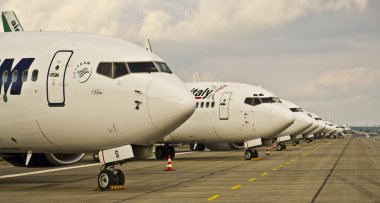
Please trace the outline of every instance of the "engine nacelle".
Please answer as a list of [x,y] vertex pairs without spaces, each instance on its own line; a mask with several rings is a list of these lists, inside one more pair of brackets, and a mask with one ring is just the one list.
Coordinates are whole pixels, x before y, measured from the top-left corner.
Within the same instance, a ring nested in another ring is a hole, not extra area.
[[244,142],[240,142],[242,143],[215,143],[205,144],[206,147],[212,151],[223,151],[240,150],[245,149]]
[[78,154],[53,153],[39,153],[33,154],[30,161],[29,162],[28,166],[25,165],[26,161],[27,154],[25,153],[9,153],[5,154],[1,154],[4,160],[11,164],[15,166],[22,167],[38,167],[59,166],[63,166],[76,163],[83,159],[85,155],[84,153]]

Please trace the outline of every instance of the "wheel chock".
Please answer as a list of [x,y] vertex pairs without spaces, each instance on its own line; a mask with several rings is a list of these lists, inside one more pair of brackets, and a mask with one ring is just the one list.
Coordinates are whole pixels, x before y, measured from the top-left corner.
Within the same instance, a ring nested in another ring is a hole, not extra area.
[[[111,185],[109,189],[107,190],[110,191],[116,191],[125,190],[126,188],[126,186],[124,185]],[[100,188],[98,187],[94,190],[96,191],[100,191]]]

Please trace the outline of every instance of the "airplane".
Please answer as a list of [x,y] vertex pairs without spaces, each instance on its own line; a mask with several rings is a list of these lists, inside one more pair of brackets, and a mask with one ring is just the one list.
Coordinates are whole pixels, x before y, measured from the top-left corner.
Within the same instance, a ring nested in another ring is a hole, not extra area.
[[[295,118],[294,123],[287,128],[281,132],[277,134],[269,134],[266,136],[260,137],[262,144],[268,146],[272,144],[276,144],[276,149],[279,151],[286,149],[286,145],[283,143],[289,140],[293,140],[293,145],[299,144],[299,141],[302,137],[301,133],[306,129],[312,125],[313,121],[309,116],[307,116],[299,106],[285,99],[281,99],[282,104],[283,104],[293,113]],[[221,151],[239,150],[244,149],[244,142],[238,143],[220,143],[212,145],[209,144],[207,147],[213,151],[223,150]],[[188,121],[192,120],[190,118]],[[180,128],[176,129],[179,130]]]
[[185,84],[194,96],[196,100],[196,108],[195,112],[185,123],[158,142],[166,144],[163,146],[157,146],[155,150],[155,155],[157,159],[164,159],[169,153],[172,159],[175,155],[175,151],[171,144],[184,143],[190,143],[191,150],[203,150],[207,147],[214,150],[222,146],[226,143],[236,143],[244,146],[246,150],[244,155],[247,160],[258,157],[258,152],[253,147],[261,145],[261,137],[272,136],[281,132],[292,124],[295,119],[293,113],[281,103],[280,99],[270,92],[260,87],[247,84],[230,82],[191,82]]
[[138,46],[123,40],[93,34],[61,32],[14,32],[0,34],[0,152],[4,160],[16,166],[63,165],[74,163],[81,159],[84,153],[98,151],[103,167],[98,175],[98,185],[101,190],[107,190],[112,185],[124,185],[125,179],[123,171],[114,167],[127,159],[141,155],[145,148],[151,149],[154,141],[163,137],[179,126],[191,116],[195,109],[194,97],[160,57]]
[[269,141],[273,144],[275,144],[277,151],[282,151],[280,150],[286,149],[286,144],[285,146],[284,142],[291,140],[293,141],[293,145],[299,144],[299,140],[302,138],[301,133],[303,132],[313,124],[313,120],[308,116],[305,114],[301,107],[287,100],[283,99],[281,99],[282,103],[288,108],[292,111],[295,117],[295,122],[279,134],[275,135],[275,137],[269,137],[271,136],[263,137],[261,138]]

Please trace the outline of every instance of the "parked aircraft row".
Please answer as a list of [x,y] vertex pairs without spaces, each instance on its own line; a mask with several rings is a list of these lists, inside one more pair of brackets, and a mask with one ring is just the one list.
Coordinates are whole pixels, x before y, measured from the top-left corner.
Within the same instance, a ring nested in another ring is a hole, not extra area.
[[114,167],[133,157],[149,157],[154,150],[157,159],[164,159],[171,155],[174,159],[175,153],[173,144],[182,143],[189,143],[192,150],[222,150],[245,149],[245,158],[248,160],[259,156],[255,146],[274,144],[279,151],[287,147],[283,142],[292,141],[295,145],[301,139],[311,140],[316,137],[338,135],[342,133],[343,129],[315,115],[261,87],[248,84],[229,82],[197,82],[183,83],[160,57],[150,51],[150,45],[144,48],[123,40],[91,34],[62,32],[22,32],[23,28],[13,12],[2,12],[4,32],[0,34],[0,112],[0,152],[2,157],[11,164],[18,166],[54,165],[59,166],[75,163],[82,159],[85,153],[96,153],[99,159],[104,165],[98,176],[98,185],[101,190],[108,190],[111,185],[124,185],[125,179],[123,171]]

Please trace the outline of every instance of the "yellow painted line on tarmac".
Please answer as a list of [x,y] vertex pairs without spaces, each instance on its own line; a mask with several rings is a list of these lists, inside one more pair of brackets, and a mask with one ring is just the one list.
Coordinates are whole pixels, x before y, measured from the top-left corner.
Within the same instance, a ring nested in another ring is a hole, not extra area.
[[240,187],[241,187],[240,183],[239,185],[234,186],[229,189],[234,190]]
[[276,166],[275,168],[270,169],[273,171],[277,170]]
[[268,172],[265,172],[260,175],[264,176],[268,175]]
[[209,198],[208,197],[208,201],[211,201],[218,198],[220,195],[215,195]]
[[278,166],[280,168],[284,166],[285,165],[281,164]]
[[290,164],[290,162],[288,161],[286,162],[284,163],[286,164]]
[[260,160],[260,158],[252,158],[251,160],[255,161]]
[[296,159],[292,159],[291,162],[294,162],[295,160]]
[[252,178],[247,181],[252,182],[256,180],[256,178]]
[[303,156],[306,156],[307,154],[308,153],[304,153]]

